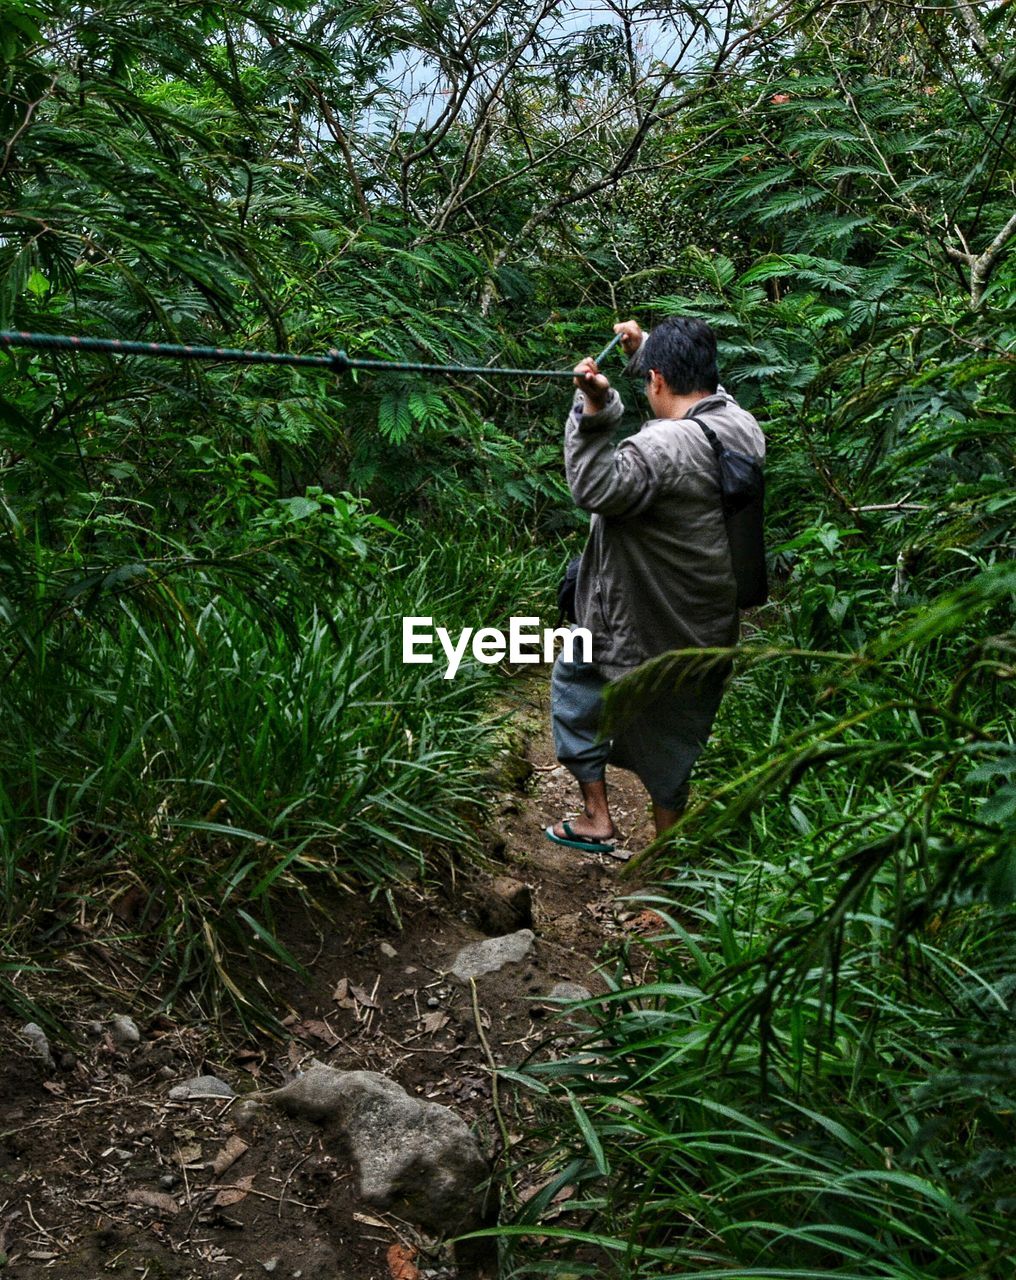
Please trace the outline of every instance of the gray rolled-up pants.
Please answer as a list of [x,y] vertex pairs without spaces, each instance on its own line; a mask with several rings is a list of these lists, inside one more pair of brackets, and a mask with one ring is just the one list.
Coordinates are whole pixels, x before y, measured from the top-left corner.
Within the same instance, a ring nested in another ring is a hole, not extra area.
[[689,775],[707,740],[724,691],[722,677],[689,686],[655,688],[649,696],[620,711],[619,722],[608,737],[603,734],[603,691],[610,682],[590,663],[565,660],[559,655],[552,671],[551,698],[552,727],[557,758],[579,782],[603,780],[607,763],[636,773],[657,805],[680,812],[687,802]]

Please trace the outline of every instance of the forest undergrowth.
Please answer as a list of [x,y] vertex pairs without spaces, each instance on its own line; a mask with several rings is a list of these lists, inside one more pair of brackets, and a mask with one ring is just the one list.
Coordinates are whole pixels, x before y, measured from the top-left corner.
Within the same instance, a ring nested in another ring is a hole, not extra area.
[[[652,982],[636,981],[624,948],[606,964],[613,991],[574,1053],[516,1075],[547,1116],[543,1189],[501,1228],[504,1276],[577,1275],[595,1245],[600,1276],[647,1280],[668,1275],[1009,1280],[1016,1257],[1014,951],[1016,755],[1013,739],[1016,275],[1012,6],[732,5],[707,17],[694,5],[610,5],[579,23],[560,5],[386,5],[186,5],[155,18],[122,1],[5,0],[0,46],[0,328],[559,369],[602,347],[616,319],[701,314],[718,331],[723,382],[767,431],[772,603],[746,618],[733,678],[691,807],[675,835],[639,859],[640,900],[661,915]],[[484,798],[496,673],[467,663],[459,677],[401,662],[401,616],[437,614],[442,625],[502,625],[510,614],[549,614],[556,574],[583,537],[561,474],[562,384],[183,365],[18,352],[0,358],[0,912],[0,997],[13,1013],[57,1027],[43,972],[83,918],[115,949],[143,945],[153,1003],[266,1023],[265,991],[242,981],[230,959],[253,948],[263,983],[291,963],[272,926],[279,891],[312,897],[324,881],[384,897],[399,882],[434,878],[469,851]],[[682,679],[703,655],[667,655],[633,683]],[[127,937],[108,905],[129,891],[141,914]],[[646,411],[618,365],[629,431]]]

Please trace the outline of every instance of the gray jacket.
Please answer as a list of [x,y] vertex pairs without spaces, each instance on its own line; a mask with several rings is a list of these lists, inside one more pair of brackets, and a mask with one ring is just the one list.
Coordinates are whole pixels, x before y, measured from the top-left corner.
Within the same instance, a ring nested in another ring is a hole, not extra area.
[[736,644],[739,629],[736,590],[721,510],[716,458],[700,426],[686,418],[702,417],[725,445],[764,458],[765,439],[755,419],[722,389],[696,403],[684,419],[652,419],[614,448],[612,434],[624,411],[620,397],[613,387],[601,413],[582,415],[582,396],[578,391],[565,429],[565,473],[576,505],[592,514],[589,538],[583,553],[576,592],[577,621],[593,634],[593,661],[604,676],[613,680],[652,657],[672,649]]

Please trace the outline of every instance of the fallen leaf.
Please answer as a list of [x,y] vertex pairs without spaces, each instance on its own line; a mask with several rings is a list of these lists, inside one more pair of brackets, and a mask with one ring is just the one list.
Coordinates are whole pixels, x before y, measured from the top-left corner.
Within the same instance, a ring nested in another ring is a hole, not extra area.
[[379,1009],[380,1007],[365,990],[365,988],[350,984],[350,990],[358,1004],[368,1009]]
[[440,1011],[434,1011],[424,1015],[422,1022],[423,1030],[425,1034],[434,1034],[448,1024],[449,1020],[448,1015]]
[[391,1224],[372,1216],[359,1211],[354,1211],[352,1216],[354,1220],[362,1224],[391,1230]]
[[451,1083],[450,1090],[452,1097],[458,1101],[467,1101],[475,1097],[483,1097],[489,1090],[489,1084],[486,1078],[468,1075],[460,1077]]
[[211,1163],[212,1172],[217,1176],[225,1172],[231,1166],[249,1149],[247,1144],[239,1136],[234,1134],[227,1139],[223,1147]]
[[333,1000],[341,1009],[354,1010],[357,1004],[350,993],[350,984],[348,978],[342,977],[337,984],[332,997]]
[[615,846],[613,849],[608,851],[608,856],[619,861],[629,861],[633,856],[633,851],[628,850]]
[[662,917],[654,911],[647,909],[639,912],[632,918],[625,921],[624,926],[626,931],[638,933],[643,935],[657,933],[666,928],[666,923]]
[[180,1207],[174,1198],[167,1193],[138,1189],[132,1189],[127,1192],[127,1202],[130,1204],[154,1208],[174,1215],[180,1213]]
[[386,1258],[391,1280],[419,1280],[420,1273],[413,1261],[417,1251],[412,1247],[399,1244],[392,1244],[387,1251]]
[[323,1020],[315,1019],[308,1019],[295,1025],[292,1029],[295,1033],[315,1038],[325,1043],[328,1047],[332,1047],[340,1042],[340,1039]]
[[181,1166],[194,1164],[201,1161],[202,1157],[202,1146],[198,1143],[189,1143],[180,1147],[177,1152],[177,1158],[178,1162]]
[[235,1184],[223,1187],[219,1190],[213,1202],[213,1207],[228,1207],[240,1203],[246,1198],[252,1187],[255,1175],[248,1175],[237,1180]]

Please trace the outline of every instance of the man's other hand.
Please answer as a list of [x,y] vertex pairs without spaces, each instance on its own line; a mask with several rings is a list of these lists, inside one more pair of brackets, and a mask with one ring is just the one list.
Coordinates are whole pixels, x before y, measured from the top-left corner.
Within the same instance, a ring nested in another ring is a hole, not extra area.
[[595,360],[591,357],[587,357],[574,368],[574,384],[582,393],[585,401],[584,408],[585,412],[590,414],[599,412],[605,407],[610,389],[610,383],[606,376],[599,373]]
[[630,358],[635,355],[643,342],[644,334],[639,324],[634,320],[617,323],[613,327],[613,331],[621,335],[621,346],[626,356]]

